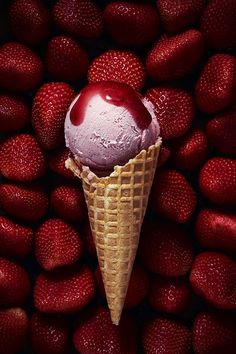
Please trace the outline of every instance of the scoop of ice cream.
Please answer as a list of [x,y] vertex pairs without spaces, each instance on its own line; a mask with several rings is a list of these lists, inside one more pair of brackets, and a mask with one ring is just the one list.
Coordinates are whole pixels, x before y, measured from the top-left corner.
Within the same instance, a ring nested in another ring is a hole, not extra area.
[[123,165],[131,158],[135,157],[142,149],[146,149],[151,145],[155,143],[160,133],[159,125],[155,116],[153,104],[142,97],[128,85],[114,82],[101,82],[88,85],[82,90],[72,103],[67,114],[65,122],[65,134],[66,144],[78,162],[82,165],[87,166],[93,171],[111,171],[115,165]]

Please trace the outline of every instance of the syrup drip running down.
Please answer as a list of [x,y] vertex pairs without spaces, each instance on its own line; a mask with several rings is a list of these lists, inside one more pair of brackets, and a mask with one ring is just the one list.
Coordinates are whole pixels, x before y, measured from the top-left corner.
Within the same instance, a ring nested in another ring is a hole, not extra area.
[[127,110],[130,114],[138,126],[141,130],[147,129],[150,124],[152,119],[150,114],[143,104],[138,93],[129,86],[125,84],[113,82],[102,82],[89,85],[81,91],[80,95],[71,110],[70,114],[70,118],[73,125],[79,125],[87,118],[87,114],[92,114],[91,110],[86,110],[89,106],[91,101],[96,95],[100,95],[103,100],[114,106],[118,106],[123,108]]

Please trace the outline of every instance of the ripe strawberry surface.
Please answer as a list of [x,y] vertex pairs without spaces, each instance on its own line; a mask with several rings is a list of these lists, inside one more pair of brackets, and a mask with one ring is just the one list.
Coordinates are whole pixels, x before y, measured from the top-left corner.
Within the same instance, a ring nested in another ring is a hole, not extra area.
[[[14,0],[10,2],[0,2],[0,34],[2,39],[0,50],[0,287],[0,354],[73,354],[110,354],[218,354],[235,352],[236,268],[235,264],[236,238],[236,123],[235,119],[236,99],[236,61],[235,54],[236,0],[196,0],[192,1],[148,0]],[[92,234],[87,217],[87,212],[80,181],[64,166],[69,154],[63,138],[63,127],[66,112],[72,100],[87,83],[111,80],[128,83],[153,104],[160,126],[163,143],[150,201],[142,230],[137,258],[130,281],[120,326],[112,326],[107,307]]]
[[30,323],[30,331],[32,346],[34,353],[39,354],[43,353],[46,354],[62,354],[67,352],[69,345],[69,329],[67,321],[59,316],[55,315],[45,315],[37,312],[32,315]]

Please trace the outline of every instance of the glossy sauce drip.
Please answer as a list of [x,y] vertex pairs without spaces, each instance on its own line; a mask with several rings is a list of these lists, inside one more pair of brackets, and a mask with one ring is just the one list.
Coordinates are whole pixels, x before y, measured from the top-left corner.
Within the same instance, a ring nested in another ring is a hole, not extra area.
[[140,98],[138,93],[132,89],[132,88],[125,84],[113,82],[102,82],[89,85],[81,91],[80,95],[71,110],[70,115],[70,119],[73,125],[79,125],[86,119],[87,109],[93,97],[97,95],[100,95],[104,101],[114,106],[122,107],[128,111],[132,118],[136,123],[139,128],[143,130],[147,128],[150,124],[152,120],[151,115],[143,104]]

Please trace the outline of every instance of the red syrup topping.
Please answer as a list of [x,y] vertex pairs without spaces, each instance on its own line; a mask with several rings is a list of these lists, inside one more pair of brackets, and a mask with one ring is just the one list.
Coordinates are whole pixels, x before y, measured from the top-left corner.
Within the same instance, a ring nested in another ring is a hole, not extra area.
[[73,125],[80,125],[86,118],[87,114],[92,114],[91,110],[87,110],[93,97],[97,95],[100,95],[104,101],[109,103],[114,106],[117,106],[125,108],[128,111],[139,128],[143,130],[147,128],[151,124],[152,118],[150,114],[140,99],[140,95],[129,86],[125,84],[121,83],[113,82],[100,82],[98,83],[90,84],[81,91],[80,95],[75,103],[72,108],[70,114],[70,119]]

